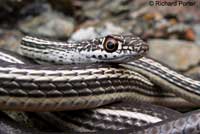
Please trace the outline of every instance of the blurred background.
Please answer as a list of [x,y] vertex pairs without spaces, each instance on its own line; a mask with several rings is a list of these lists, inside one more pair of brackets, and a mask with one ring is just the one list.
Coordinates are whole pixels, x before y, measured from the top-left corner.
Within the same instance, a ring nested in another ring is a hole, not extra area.
[[[129,33],[138,35],[150,45],[150,51],[148,56],[168,65],[178,71],[196,79],[200,79],[200,0],[179,0],[182,4],[173,5],[174,0],[113,0],[0,0],[0,47],[9,50],[18,52],[18,48],[21,38],[25,35],[31,35],[64,41],[73,40],[80,40],[92,38],[109,34],[114,34]],[[32,126],[34,124],[26,123],[30,120],[21,113],[14,113],[11,116],[20,122],[25,122],[28,126]],[[44,126],[37,122],[35,125],[45,128]],[[50,126],[46,126],[48,131]]]

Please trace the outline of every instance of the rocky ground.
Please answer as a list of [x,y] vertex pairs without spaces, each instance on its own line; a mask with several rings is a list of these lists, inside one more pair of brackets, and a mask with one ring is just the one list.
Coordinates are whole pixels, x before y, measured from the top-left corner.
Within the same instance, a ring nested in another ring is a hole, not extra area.
[[[196,79],[200,79],[200,1],[196,1],[196,5],[192,6],[167,7],[155,6],[150,6],[147,0],[136,1],[126,0],[95,0],[97,1],[89,0],[60,0],[56,1],[52,0],[41,0],[43,1],[35,0],[31,1],[23,0],[1,0],[0,7],[0,47],[13,51],[18,51],[18,47],[23,36],[28,34],[48,38],[55,38],[63,41],[72,40],[81,40],[113,33],[115,34],[128,33],[132,33],[138,35],[150,44],[150,51],[148,56],[166,64],[172,68]],[[24,113],[19,114],[22,118],[17,117],[18,122],[24,122],[28,123],[30,119],[25,118]],[[12,118],[16,118],[15,114]]]

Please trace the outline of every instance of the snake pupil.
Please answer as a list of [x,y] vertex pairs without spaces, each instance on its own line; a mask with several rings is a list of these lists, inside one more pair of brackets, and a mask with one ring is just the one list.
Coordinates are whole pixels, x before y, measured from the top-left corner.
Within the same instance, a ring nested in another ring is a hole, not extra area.
[[112,43],[114,42],[108,42],[107,44],[107,48],[110,49],[114,49],[115,48],[115,44]]

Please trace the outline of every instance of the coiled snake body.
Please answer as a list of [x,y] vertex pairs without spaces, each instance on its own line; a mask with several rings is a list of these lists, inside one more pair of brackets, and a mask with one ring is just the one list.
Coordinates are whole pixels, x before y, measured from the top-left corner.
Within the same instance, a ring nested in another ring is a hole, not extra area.
[[[0,109],[5,110],[44,111],[53,111],[70,110],[92,108],[118,101],[126,99],[138,101],[145,101],[172,107],[192,107],[200,105],[200,82],[193,80],[174,71],[151,59],[143,57],[148,50],[148,46],[138,37],[131,35],[110,35],[105,37],[96,39],[79,42],[73,42],[65,43],[45,40],[27,36],[23,38],[20,47],[22,54],[30,58],[33,58],[40,61],[49,61],[58,64],[69,64],[67,65],[32,65],[26,64],[16,58],[7,56],[3,53],[1,54],[5,57],[0,66]],[[86,64],[77,64],[79,63],[88,63]]]

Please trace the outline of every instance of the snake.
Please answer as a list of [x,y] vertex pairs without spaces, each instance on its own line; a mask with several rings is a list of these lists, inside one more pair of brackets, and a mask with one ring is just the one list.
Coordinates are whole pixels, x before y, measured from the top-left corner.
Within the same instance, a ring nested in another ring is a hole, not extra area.
[[50,111],[73,110],[93,108],[119,101],[126,100],[151,102],[157,104],[174,107],[178,107],[199,106],[200,82],[187,77],[171,69],[164,65],[144,56],[148,50],[148,45],[138,37],[133,35],[110,35],[103,37],[79,42],[75,41],[67,42],[52,41],[29,36],[23,37],[20,46],[21,54],[29,58],[33,58],[41,62],[51,62],[60,65],[38,65],[26,64],[14,57],[8,55],[2,52],[0,54],[4,58],[0,66],[0,86],[0,106],[2,110],[44,111]]

